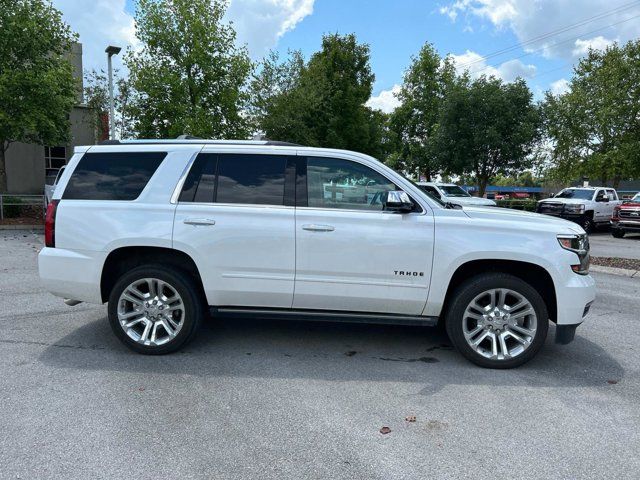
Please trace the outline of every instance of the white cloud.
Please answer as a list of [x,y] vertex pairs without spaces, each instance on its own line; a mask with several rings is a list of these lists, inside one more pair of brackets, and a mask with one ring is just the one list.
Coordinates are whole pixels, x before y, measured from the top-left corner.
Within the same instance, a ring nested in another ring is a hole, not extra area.
[[396,95],[400,92],[401,86],[396,83],[390,90],[383,90],[377,95],[370,98],[366,104],[369,108],[380,110],[385,113],[390,113],[401,104]]
[[550,88],[551,93],[555,96],[561,95],[565,93],[569,90],[569,81],[564,78],[558,80],[551,83]]
[[488,76],[493,76],[501,79],[506,82],[511,82],[520,77],[526,79],[535,77],[536,71],[536,67],[531,64],[526,64],[516,59],[505,62],[496,66],[488,65],[486,60],[479,53],[468,50],[463,54],[459,55],[449,55],[454,62],[457,71],[460,74],[467,70],[472,78],[477,78],[483,75]]
[[307,16],[313,13],[314,0],[232,0],[226,15],[233,23],[238,35],[239,43],[247,43],[252,58],[261,58],[268,50],[276,45],[279,38],[288,31],[292,30]]
[[[453,22],[462,15],[466,18],[476,17],[490,22],[496,29],[511,29],[521,43],[526,42],[522,47],[529,52],[536,51],[548,58],[561,58],[572,61],[582,52],[576,41],[578,39],[615,38],[622,42],[640,37],[640,3],[617,0],[582,0],[578,2],[574,0],[537,1],[529,0],[458,0],[440,9],[440,13],[447,15]],[[575,28],[566,28],[575,25]]]
[[[105,49],[109,44],[124,47],[134,44],[135,40],[134,20],[125,10],[125,0],[94,0],[90,2],[80,2],[76,0],[54,0],[53,5],[62,12],[64,20],[69,24],[72,30],[79,34],[79,40],[83,45],[83,64],[85,69],[106,70],[106,56]],[[114,67],[119,68],[124,50],[120,55],[114,58]]]
[[[125,10],[125,0],[93,0],[89,1],[71,0],[53,0],[54,6],[63,12],[64,20],[70,25],[71,29],[79,34],[79,39],[83,46],[83,61],[85,69],[106,69],[106,55],[103,50],[110,44],[123,47],[136,46],[134,17]],[[239,44],[247,44],[251,55],[254,59],[261,58],[269,49],[274,47],[282,35],[295,28],[298,23],[313,12],[314,0],[232,0],[224,20],[232,21],[237,32]],[[123,52],[114,58],[114,67],[123,69],[122,60]]]
[[575,42],[575,47],[573,50],[573,55],[577,57],[586,55],[590,49],[597,50],[605,50],[607,47],[615,42],[615,40],[608,39],[602,36],[597,36],[590,39],[583,40],[578,38]]

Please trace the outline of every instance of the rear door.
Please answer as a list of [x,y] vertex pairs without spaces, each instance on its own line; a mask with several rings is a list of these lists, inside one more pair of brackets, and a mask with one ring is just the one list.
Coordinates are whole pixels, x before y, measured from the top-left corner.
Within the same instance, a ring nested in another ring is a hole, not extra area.
[[295,272],[295,243],[293,193],[295,178],[295,156],[289,156],[287,151],[272,150],[267,154],[252,151],[238,152],[207,152],[206,148],[196,159],[187,176],[178,201],[174,223],[173,246],[190,254],[198,266],[209,304],[217,306],[245,306],[290,308],[292,304]]
[[296,209],[296,278],[293,308],[405,314],[420,315],[425,304],[429,286],[434,240],[433,216],[417,205],[414,212],[403,214],[384,211],[383,203],[388,191],[399,189],[394,183],[372,167],[352,159],[308,156],[306,163],[306,172],[299,177],[307,180],[298,183],[298,205]]

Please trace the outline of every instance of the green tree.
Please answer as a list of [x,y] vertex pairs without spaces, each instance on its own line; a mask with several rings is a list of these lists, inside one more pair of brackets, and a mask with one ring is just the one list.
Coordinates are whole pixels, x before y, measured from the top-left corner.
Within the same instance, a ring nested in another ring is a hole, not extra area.
[[389,121],[389,128],[393,134],[394,144],[394,153],[389,162],[395,168],[414,172],[430,181],[432,176],[441,170],[440,160],[436,154],[435,145],[439,114],[446,90],[455,77],[454,65],[449,58],[442,60],[432,44],[426,42],[405,73],[403,84],[398,95],[401,104],[392,114]]
[[0,0],[0,80],[0,192],[7,192],[7,181],[5,155],[12,142],[22,142],[40,144],[64,144],[69,138],[69,113],[77,98],[79,86],[73,77],[73,71],[67,56],[75,36],[63,21],[61,13],[44,0]]
[[221,0],[139,0],[136,11],[136,36],[143,48],[139,51],[130,51],[125,60],[130,72],[131,87],[133,91],[131,110],[136,132],[142,137],[175,137],[181,134],[218,138],[241,138],[249,135],[249,122],[243,113],[247,100],[246,87],[252,67],[245,47],[235,47],[236,34],[231,25],[222,22],[228,4]]
[[365,105],[371,94],[374,77],[369,64],[370,55],[368,45],[358,43],[354,34],[323,36],[321,51],[313,54],[307,63],[298,52],[294,52],[283,63],[273,54],[266,59],[252,83],[253,108],[256,109],[257,128],[269,138],[315,146],[350,149],[374,155],[379,154],[383,148],[380,136],[383,129],[384,117],[378,112],[374,112]]
[[[95,130],[108,135],[108,126],[107,122],[109,109],[109,101],[108,78],[104,71],[97,71],[95,69],[85,72],[84,79],[84,96],[85,102],[93,113],[93,122]],[[134,136],[133,126],[131,119],[131,99],[132,95],[130,83],[127,78],[120,77],[118,71],[114,70],[113,74],[114,80],[114,97],[115,121],[116,132],[120,138],[129,138]]]
[[612,181],[616,189],[621,179],[631,178],[640,174],[640,39],[621,46],[615,44],[602,51],[590,50],[587,56],[580,61],[576,68],[567,93],[558,97],[547,92],[545,104],[545,122],[546,132],[554,144],[552,176],[566,181],[583,175],[599,179],[603,182]]
[[523,80],[519,79],[512,83],[505,83],[494,77],[482,77],[472,81],[465,75],[456,80],[448,90],[439,117],[439,125],[437,133],[438,155],[447,172],[458,174],[474,174],[479,187],[479,193],[482,197],[491,178],[498,174],[510,175],[532,166],[531,152],[540,132],[540,120],[539,109],[533,102],[531,92]]

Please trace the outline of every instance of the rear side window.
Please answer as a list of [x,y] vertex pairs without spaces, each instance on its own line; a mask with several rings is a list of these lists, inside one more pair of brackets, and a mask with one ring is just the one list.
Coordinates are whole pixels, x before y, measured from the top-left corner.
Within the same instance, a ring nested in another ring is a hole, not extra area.
[[166,152],[118,152],[116,153],[86,153],[81,159],[73,172],[62,197],[64,199],[95,200],[136,200],[167,154]]
[[288,157],[280,155],[234,154],[200,154],[196,160],[188,175],[180,196],[180,202],[186,202],[273,205],[284,205],[285,191],[285,176],[287,169]]

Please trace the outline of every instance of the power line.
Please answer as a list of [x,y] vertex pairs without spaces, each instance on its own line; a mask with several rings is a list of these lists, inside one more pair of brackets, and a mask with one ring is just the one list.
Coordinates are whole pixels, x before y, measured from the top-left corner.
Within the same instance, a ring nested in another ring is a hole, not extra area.
[[[640,4],[640,1],[635,1],[631,2],[582,20],[573,24],[553,30],[527,40],[488,54],[480,58],[467,63],[460,66],[460,68],[465,68],[469,66],[503,54],[542,40],[546,39],[592,22],[629,9],[639,4]],[[616,25],[614,24],[608,25],[609,26]]]
[[607,25],[590,31],[573,37],[538,48],[501,62],[489,65],[482,68],[468,73],[472,74],[476,74],[481,72],[490,68],[495,68],[500,65],[512,60],[516,60],[527,56],[545,49],[546,48],[552,47],[566,43],[577,39],[583,36],[598,32],[609,28],[632,20],[640,17],[640,14],[627,18],[627,19],[612,23]]

